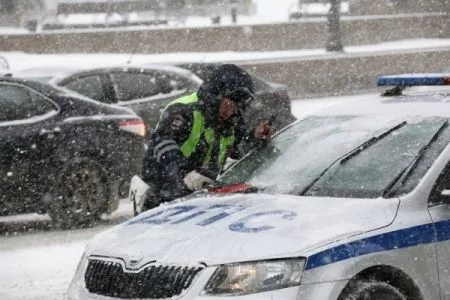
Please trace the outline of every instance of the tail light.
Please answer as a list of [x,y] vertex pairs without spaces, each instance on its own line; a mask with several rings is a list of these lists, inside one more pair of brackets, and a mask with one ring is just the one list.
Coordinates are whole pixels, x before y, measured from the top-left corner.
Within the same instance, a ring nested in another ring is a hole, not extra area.
[[146,130],[144,122],[140,120],[134,119],[132,120],[126,120],[122,121],[118,124],[120,129],[137,135],[144,136],[145,136]]

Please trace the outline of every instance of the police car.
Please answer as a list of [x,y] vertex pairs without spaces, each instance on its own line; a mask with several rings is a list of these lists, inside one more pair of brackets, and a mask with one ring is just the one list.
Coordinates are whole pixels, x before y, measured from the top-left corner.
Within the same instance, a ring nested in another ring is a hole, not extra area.
[[[266,147],[250,153],[221,176],[217,186],[148,211],[95,237],[87,246],[68,291],[69,299],[279,299],[399,299],[450,299],[450,89],[450,74],[384,76],[378,79],[378,86],[390,86],[381,96],[364,97],[358,101],[333,107],[294,123],[275,136]],[[437,86],[437,91],[417,86]]]

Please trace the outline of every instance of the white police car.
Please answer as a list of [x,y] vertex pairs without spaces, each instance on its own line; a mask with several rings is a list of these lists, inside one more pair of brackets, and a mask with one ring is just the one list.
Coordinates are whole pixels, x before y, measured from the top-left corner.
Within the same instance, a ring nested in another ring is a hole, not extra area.
[[450,91],[416,91],[405,87],[420,85],[450,85],[450,75],[429,75],[380,77],[377,84],[394,86],[382,96],[334,107],[295,123],[274,137],[267,147],[251,153],[236,164],[220,178],[220,185],[207,192],[198,192],[194,196],[152,209],[95,237],[88,245],[68,291],[69,299],[293,299],[450,299]]

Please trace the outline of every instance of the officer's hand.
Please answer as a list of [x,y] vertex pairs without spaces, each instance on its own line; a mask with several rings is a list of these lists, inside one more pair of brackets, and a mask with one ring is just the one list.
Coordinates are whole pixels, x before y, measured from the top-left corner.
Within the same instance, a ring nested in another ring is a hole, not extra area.
[[262,140],[268,140],[273,133],[273,131],[271,125],[270,126],[269,122],[265,121],[266,122],[263,122],[256,127],[254,133],[255,138]]
[[175,179],[169,182],[167,182],[163,183],[159,192],[159,195],[161,199],[161,202],[167,202],[183,197],[192,193],[192,192],[193,191],[186,187],[186,186],[183,181],[179,182],[178,183],[179,180],[175,178]]
[[204,188],[204,186],[209,184],[213,184],[214,182],[211,178],[204,176],[196,171],[192,171],[186,175],[183,180],[185,184],[189,189],[193,191],[198,190]]

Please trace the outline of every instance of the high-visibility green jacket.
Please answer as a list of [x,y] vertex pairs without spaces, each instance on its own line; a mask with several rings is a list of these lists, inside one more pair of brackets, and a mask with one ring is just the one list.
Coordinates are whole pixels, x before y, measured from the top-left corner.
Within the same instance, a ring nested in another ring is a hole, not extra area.
[[205,108],[203,103],[196,93],[175,100],[165,107],[158,124],[150,137],[141,175],[144,181],[159,184],[183,185],[183,177],[191,171],[196,170],[213,179],[217,176],[229,156],[233,158],[239,158],[238,144],[244,140],[249,140],[248,136],[253,136],[241,119],[237,123],[227,124],[218,121],[218,116],[205,115]]
[[[191,126],[190,134],[180,147],[180,149],[185,158],[189,158],[197,149],[201,138],[203,137],[207,143],[207,147],[202,164],[203,168],[208,168],[213,162],[211,161],[213,149],[217,144],[219,145],[218,154],[215,158],[216,159],[215,163],[219,168],[223,167],[230,148],[233,147],[236,138],[234,132],[233,128],[231,134],[225,135],[216,134],[215,129],[209,126],[205,122],[205,118],[200,110],[193,108],[192,115],[193,118]],[[182,105],[191,105],[198,102],[197,92],[170,102],[166,108],[177,104]]]

